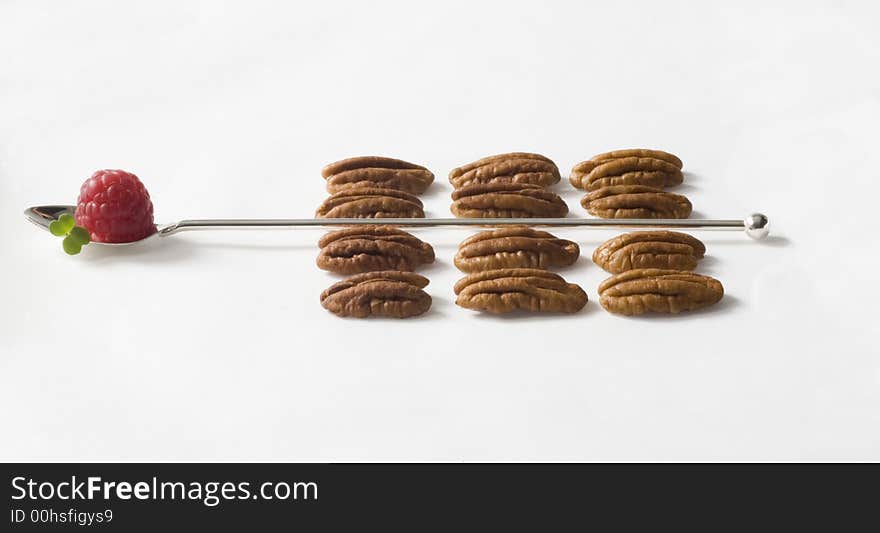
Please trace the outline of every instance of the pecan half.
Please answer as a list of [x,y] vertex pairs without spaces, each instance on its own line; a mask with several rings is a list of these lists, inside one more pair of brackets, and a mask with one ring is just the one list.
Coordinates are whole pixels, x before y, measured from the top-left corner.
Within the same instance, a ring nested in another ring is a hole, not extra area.
[[549,312],[572,313],[579,311],[587,303],[587,295],[578,285],[567,283],[561,276],[544,270],[528,268],[515,268],[491,270],[469,275],[457,282],[454,288],[457,295],[456,304],[465,308],[498,314],[521,310],[536,312]]
[[481,232],[463,241],[454,259],[454,263],[459,270],[469,273],[505,268],[542,268],[568,266],[574,263],[579,256],[579,246],[574,242],[558,238],[549,233],[521,226]]
[[661,159],[650,157],[633,157],[598,160],[593,159],[579,163],[573,168],[569,178],[570,182],[574,187],[591,191],[607,186],[616,185],[643,185],[655,187],[667,187],[681,184],[683,177],[681,169],[673,164]]
[[612,276],[601,283],[599,287],[600,303],[609,312],[626,315],[639,315],[650,312],[659,313],[677,313],[706,307],[719,301],[723,296],[723,286],[717,279],[706,276],[684,271],[661,269],[636,269]]
[[434,174],[426,168],[422,166],[397,159],[375,156],[361,156],[342,160],[325,166],[321,174],[326,180],[327,192],[334,193],[350,188],[363,187],[376,187],[399,190],[414,194],[422,194],[434,180]]
[[615,274],[638,268],[658,268],[690,271],[695,269],[698,262],[705,255],[705,246],[701,241],[687,234],[670,231],[655,231],[633,232],[620,235],[601,244],[594,252],[592,258],[597,265],[607,271]]
[[459,217],[488,218],[524,218],[547,217],[564,217],[568,212],[568,207],[559,196],[537,185],[521,183],[489,183],[466,186],[455,190],[452,194],[453,202],[451,208],[452,213]]
[[363,318],[370,316],[378,316],[398,318],[407,318],[425,313],[431,307],[431,297],[423,289],[428,283],[427,278],[410,272],[388,271],[381,271],[356,275],[332,285],[321,294],[320,299],[323,307],[339,316]]
[[582,199],[581,204],[590,213],[601,218],[671,218],[680,219],[689,217],[692,210],[691,202],[684,196],[663,191],[662,189],[638,185],[618,185],[605,187],[589,193]]
[[415,196],[405,192],[391,189],[366,187],[345,189],[330,196],[321,205],[316,212],[316,217],[321,218],[424,218],[423,203]]
[[544,186],[552,185],[560,181],[560,171],[554,162],[548,158],[539,154],[515,152],[486,157],[458,168],[453,169],[449,174],[449,180],[456,189],[474,184],[497,183],[526,183]]
[[683,167],[681,159],[674,155],[665,151],[650,149],[623,149],[603,153],[593,156],[590,160],[597,161],[605,161],[613,159],[628,158],[628,157],[651,158],[663,160],[669,162],[679,169]]
[[322,269],[342,274],[351,274],[387,270],[411,271],[422,265],[434,262],[435,256],[434,251],[430,244],[424,242],[410,233],[388,226],[361,226],[332,232],[321,238],[318,245],[321,249],[317,257],[317,266]]

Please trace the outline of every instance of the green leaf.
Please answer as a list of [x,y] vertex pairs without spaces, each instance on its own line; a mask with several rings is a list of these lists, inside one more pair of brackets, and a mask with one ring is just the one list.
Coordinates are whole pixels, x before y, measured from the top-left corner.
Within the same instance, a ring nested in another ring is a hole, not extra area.
[[64,236],[68,233],[67,232],[64,227],[64,224],[59,220],[53,220],[49,225],[49,231],[54,235],[59,237]]
[[68,213],[63,213],[57,220],[60,225],[60,228],[64,230],[62,234],[68,234],[75,226],[75,218]]
[[90,235],[88,231],[84,228],[77,226],[75,226],[70,232],[69,236],[81,245],[89,244],[90,240]]
[[76,239],[71,236],[68,236],[63,239],[62,245],[65,252],[70,255],[75,255],[80,253],[82,246]]

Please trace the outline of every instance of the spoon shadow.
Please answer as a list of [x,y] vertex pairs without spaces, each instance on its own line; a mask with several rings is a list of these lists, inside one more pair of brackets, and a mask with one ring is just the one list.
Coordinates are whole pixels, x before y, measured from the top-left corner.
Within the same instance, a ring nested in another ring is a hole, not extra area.
[[161,263],[168,263],[185,261],[197,254],[197,247],[187,242],[159,237],[155,237],[138,242],[123,246],[86,245],[81,255],[84,261],[98,264],[116,262]]
[[786,237],[777,235],[770,235],[762,239],[756,240],[749,239],[731,240],[713,240],[701,239],[706,243],[712,246],[741,246],[745,245],[752,246],[762,246],[774,248],[780,248],[787,247],[794,242]]
[[84,260],[96,263],[120,262],[161,263],[181,262],[191,259],[203,252],[213,250],[226,250],[247,252],[252,251],[278,253],[300,251],[317,251],[316,243],[268,243],[264,244],[225,242],[202,242],[178,238],[158,237],[123,246],[105,246],[97,245],[85,247],[82,254]]
[[222,243],[218,242],[210,243],[202,243],[190,242],[189,245],[198,248],[206,250],[210,249],[223,250],[246,251],[275,252],[302,251],[313,251],[317,254],[319,249],[315,243],[287,243],[283,244],[227,243]]

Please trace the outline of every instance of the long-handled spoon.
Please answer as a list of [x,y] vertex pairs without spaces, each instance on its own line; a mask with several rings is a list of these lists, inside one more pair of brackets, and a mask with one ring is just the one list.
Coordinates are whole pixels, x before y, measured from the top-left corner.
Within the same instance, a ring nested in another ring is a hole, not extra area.
[[[399,218],[366,219],[362,218],[272,219],[217,219],[183,220],[171,224],[157,225],[157,233],[147,238],[169,236],[183,231],[208,230],[290,228],[327,228],[341,226],[374,225],[378,224],[405,227],[498,227],[516,225],[548,227],[627,228],[651,228],[709,230],[741,230],[754,239],[761,239],[767,236],[769,229],[769,220],[764,214],[753,214],[741,219],[609,219],[565,218],[498,218],[443,218],[439,219]],[[52,222],[65,213],[73,215],[76,207],[68,205],[34,206],[25,210],[25,215],[30,221],[47,230]],[[125,243],[111,243],[115,245],[132,244],[139,241]]]

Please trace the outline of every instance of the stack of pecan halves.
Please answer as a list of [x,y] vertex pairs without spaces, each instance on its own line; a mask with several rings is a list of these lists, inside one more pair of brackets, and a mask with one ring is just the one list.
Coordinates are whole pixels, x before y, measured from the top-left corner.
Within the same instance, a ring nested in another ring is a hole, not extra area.
[[[562,277],[545,269],[572,265],[580,255],[577,243],[557,238],[549,233],[522,226],[480,232],[462,242],[454,260],[455,266],[468,275],[455,284],[456,303],[461,307],[498,314],[518,311],[574,313],[586,304],[587,296],[579,286],[567,283]],[[547,189],[560,181],[558,166],[546,156],[532,153],[515,152],[486,157],[454,169],[449,174],[449,180],[454,187],[451,210],[455,216],[469,218],[523,218],[566,217],[569,208],[558,195]]]
[[705,246],[701,241],[687,234],[663,230],[625,233],[607,241],[594,250],[593,260],[597,265],[614,275],[601,283],[599,287],[600,303],[608,312],[625,315],[639,315],[647,313],[677,313],[707,307],[720,301],[724,292],[722,284],[717,279],[692,272],[705,254]]
[[[431,307],[431,297],[423,290],[429,279],[412,272],[420,267],[434,262],[435,256],[432,246],[409,233],[389,226],[363,225],[331,232],[320,239],[317,264],[322,270],[352,276],[331,286],[321,294],[321,303],[328,310],[340,316],[363,318],[370,316],[405,318],[421,315]],[[345,159],[326,166],[322,172],[330,195],[318,209],[315,216],[322,218],[421,218],[425,216],[422,202],[415,196],[424,192],[434,179],[434,174],[423,166],[392,158],[370,156]]]
[[560,276],[545,269],[573,265],[579,256],[579,247],[575,242],[558,238],[548,232],[540,231],[521,226],[481,232],[463,241],[454,259],[454,265],[469,275],[457,282],[454,288],[457,306],[498,314],[516,311],[575,313],[587,303],[587,294],[577,285],[568,283]]
[[524,218],[565,217],[569,208],[558,195],[545,188],[560,182],[560,173],[555,163],[547,157],[534,153],[514,152],[487,157],[454,169],[449,174],[449,180],[453,187],[451,212],[457,217],[472,218]]
[[424,218],[423,204],[416,195],[423,193],[433,181],[434,175],[425,167],[394,158],[371,156],[365,156],[345,159],[328,165],[322,170],[322,175],[326,180],[326,186],[331,195],[321,205],[316,212],[316,217],[323,218]]
[[663,189],[682,184],[682,162],[677,156],[660,150],[642,149],[626,149],[599,154],[574,166],[568,179],[574,187],[587,191],[581,202],[582,206],[590,213],[601,218],[688,218],[693,210],[690,201],[681,195],[668,192]]
[[373,316],[404,318],[421,315],[429,309],[432,303],[431,298],[423,289],[429,283],[428,279],[415,273],[391,270],[365,273],[352,276],[331,286],[322,293],[320,298],[322,306],[338,316],[362,318]]

